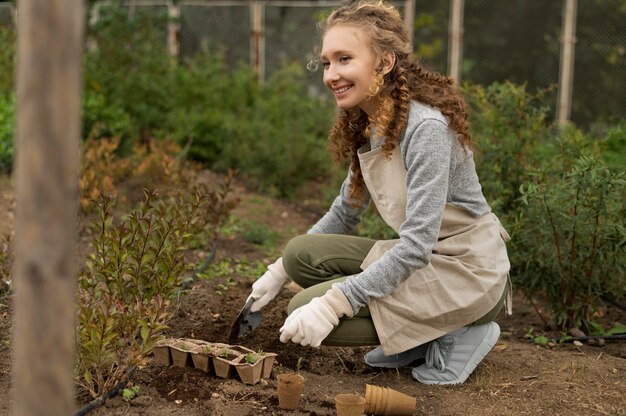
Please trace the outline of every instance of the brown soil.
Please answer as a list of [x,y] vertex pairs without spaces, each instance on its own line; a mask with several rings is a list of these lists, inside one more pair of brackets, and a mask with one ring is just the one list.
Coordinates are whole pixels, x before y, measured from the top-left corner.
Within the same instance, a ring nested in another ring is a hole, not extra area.
[[[317,349],[278,342],[278,331],[286,316],[286,306],[297,287],[287,286],[273,303],[265,309],[262,324],[239,344],[250,348],[279,354],[270,378],[252,386],[245,385],[236,378],[224,380],[191,368],[148,366],[137,371],[131,381],[139,387],[138,397],[129,402],[118,396],[90,413],[94,415],[210,415],[233,416],[260,415],[335,415],[334,396],[340,393],[365,393],[365,383],[393,388],[417,398],[416,415],[626,415],[626,344],[616,342],[598,346],[563,344],[551,348],[536,346],[523,336],[533,327],[535,335],[560,336],[546,329],[532,307],[523,298],[516,296],[513,317],[499,317],[502,334],[500,341],[463,386],[451,387],[425,386],[412,379],[410,368],[395,370],[374,369],[364,365],[363,356],[371,347],[345,348],[323,346]],[[235,283],[221,295],[216,294],[216,286],[224,283],[225,277],[198,281],[181,300],[167,335],[202,339],[211,342],[226,342],[230,326],[250,291],[252,278],[235,274],[231,276]],[[234,213],[238,218],[267,224],[278,232],[283,245],[291,235],[304,232],[317,218],[316,210],[305,209],[306,201],[296,206],[239,189],[243,200]],[[11,322],[10,299],[4,298],[0,307],[0,416],[8,415],[10,410]],[[299,359],[301,364],[299,371],[306,379],[300,410],[295,411],[282,410],[278,407],[276,374],[296,371]],[[271,261],[275,258],[261,247],[248,243],[239,235],[220,239],[215,262],[230,258]],[[626,323],[625,311],[606,308],[600,321],[608,326],[617,322]],[[0,215],[4,224],[11,204],[2,203]],[[5,195],[6,183],[2,187],[2,201],[11,201]]]

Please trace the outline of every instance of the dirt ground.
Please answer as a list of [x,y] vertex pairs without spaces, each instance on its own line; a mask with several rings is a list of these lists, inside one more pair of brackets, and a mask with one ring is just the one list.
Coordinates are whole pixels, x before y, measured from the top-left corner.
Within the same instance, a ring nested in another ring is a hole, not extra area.
[[[513,316],[497,318],[503,332],[499,342],[464,385],[452,387],[425,386],[411,378],[411,367],[398,370],[374,369],[364,365],[363,356],[371,347],[345,348],[323,346],[318,349],[279,343],[278,331],[286,316],[286,306],[297,287],[287,286],[273,303],[265,309],[263,321],[256,331],[239,343],[245,347],[279,354],[271,377],[253,386],[244,385],[236,378],[224,380],[191,368],[162,367],[151,365],[136,371],[131,382],[140,388],[137,397],[129,402],[117,396],[89,414],[96,415],[214,415],[218,416],[293,415],[323,416],[335,414],[334,396],[340,393],[357,392],[363,395],[367,384],[391,387],[417,398],[416,415],[626,415],[626,342],[614,342],[599,346],[565,344],[548,348],[535,345],[524,337],[532,327],[534,335],[560,336],[544,326],[531,306],[521,296],[516,296]],[[235,272],[231,275],[196,281],[188,294],[182,297],[167,336],[203,339],[210,342],[225,342],[232,322],[251,290],[252,278]],[[233,215],[239,220],[265,224],[276,231],[279,248],[292,235],[305,232],[319,215],[319,208],[310,209],[306,196],[301,197],[298,204],[289,204],[238,188],[242,200]],[[0,299],[0,416],[8,415],[10,410],[11,358],[11,298]],[[249,243],[238,232],[219,239],[214,264],[225,261],[272,262],[276,253],[269,253],[266,248]],[[306,380],[300,410],[287,411],[279,409],[276,393],[276,374],[296,371],[298,360],[302,364],[299,370]],[[6,181],[0,182],[0,232],[10,228],[12,204],[10,187]],[[600,319],[607,327],[617,322],[626,323],[626,312],[608,307]],[[77,405],[85,406],[84,400]]]

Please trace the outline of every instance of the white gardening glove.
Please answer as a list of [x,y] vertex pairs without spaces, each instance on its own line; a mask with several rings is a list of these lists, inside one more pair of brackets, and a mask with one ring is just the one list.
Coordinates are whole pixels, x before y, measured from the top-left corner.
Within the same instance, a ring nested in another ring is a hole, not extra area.
[[323,296],[314,298],[307,304],[302,306],[294,311],[289,315],[284,324],[280,329],[280,341],[284,343],[290,340],[295,343],[305,346],[309,345],[316,348],[320,346],[322,342],[339,322],[339,318],[343,316],[353,317],[353,311],[350,303],[342,291],[333,285]]
[[254,313],[260,310],[264,307],[277,296],[281,289],[289,280],[289,278],[283,266],[282,257],[269,266],[267,271],[252,285],[252,292],[247,300],[251,298],[255,299],[255,301],[252,305],[250,311]]

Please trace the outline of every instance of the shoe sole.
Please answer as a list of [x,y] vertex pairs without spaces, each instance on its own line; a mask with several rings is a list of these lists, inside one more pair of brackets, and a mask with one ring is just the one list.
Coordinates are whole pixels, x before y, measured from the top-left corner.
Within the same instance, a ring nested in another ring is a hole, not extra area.
[[459,378],[451,381],[424,380],[417,376],[413,373],[414,377],[420,382],[427,385],[456,385],[464,383],[470,375],[476,368],[478,365],[497,343],[500,335],[500,327],[494,322],[495,325],[490,325],[487,333],[484,339],[471,356],[467,364],[463,370]]
[[396,369],[406,367],[410,365],[412,363],[420,359],[424,358],[424,356],[419,356],[415,358],[410,360],[405,360],[401,362],[387,363],[371,363],[366,359],[364,360],[367,365],[371,367],[377,368],[381,368]]
[[419,352],[415,352],[407,358],[399,362],[398,361],[394,361],[374,363],[368,362],[367,355],[364,356],[364,361],[368,366],[376,368],[381,368],[396,369],[408,366],[412,363],[425,357],[425,353]]

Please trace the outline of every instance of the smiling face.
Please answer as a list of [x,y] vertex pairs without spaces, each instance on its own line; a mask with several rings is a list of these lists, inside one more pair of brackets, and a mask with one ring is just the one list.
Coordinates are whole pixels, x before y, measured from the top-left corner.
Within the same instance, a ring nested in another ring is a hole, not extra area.
[[328,29],[323,39],[321,57],[324,70],[324,83],[333,92],[338,107],[345,110],[359,106],[369,115],[374,114],[379,102],[377,97],[370,98],[369,89],[375,82],[376,71],[379,61],[369,46],[369,37],[362,29],[345,25],[335,25]]

